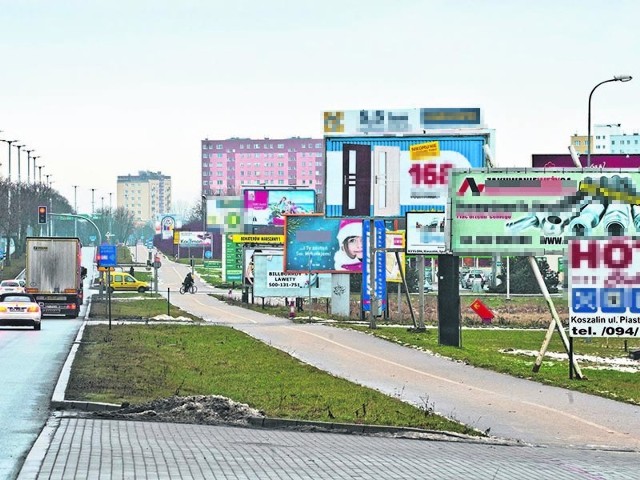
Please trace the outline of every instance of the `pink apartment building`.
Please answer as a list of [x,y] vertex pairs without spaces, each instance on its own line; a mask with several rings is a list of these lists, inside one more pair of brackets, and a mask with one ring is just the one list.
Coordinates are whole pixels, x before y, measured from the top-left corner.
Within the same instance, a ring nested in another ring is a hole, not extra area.
[[262,139],[234,138],[223,140],[212,140],[207,138],[201,141],[201,175],[202,195],[208,196],[219,195],[240,195],[243,188],[255,188],[259,186],[285,187],[295,186],[316,189],[318,203],[324,196],[324,154],[323,139],[294,137],[285,139]]

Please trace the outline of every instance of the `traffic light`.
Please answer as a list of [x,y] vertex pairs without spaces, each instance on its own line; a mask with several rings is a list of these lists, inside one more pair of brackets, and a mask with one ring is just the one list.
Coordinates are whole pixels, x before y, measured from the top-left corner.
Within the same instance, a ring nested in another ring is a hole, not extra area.
[[45,206],[39,206],[38,209],[38,223],[41,224],[46,224],[47,222],[47,207]]

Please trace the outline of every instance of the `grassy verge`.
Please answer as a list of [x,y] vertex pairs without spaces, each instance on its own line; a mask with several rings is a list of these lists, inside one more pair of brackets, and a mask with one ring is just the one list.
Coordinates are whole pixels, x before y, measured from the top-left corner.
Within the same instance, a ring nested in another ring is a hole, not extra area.
[[463,433],[475,433],[469,428],[436,415],[427,398],[419,409],[394,398],[335,377],[303,363],[284,353],[231,328],[163,325],[119,325],[109,331],[106,325],[87,326],[73,366],[66,396],[70,399],[119,403],[123,402],[138,403],[173,395],[212,394],[222,395],[264,411],[267,416],[320,421],[406,426]]
[[[130,292],[122,293],[118,292],[113,294],[111,305],[111,311],[112,319],[129,319],[152,318],[161,315],[169,315],[173,317],[186,317],[196,321],[202,321],[199,317],[193,315],[173,305],[167,304],[167,300],[159,296],[152,294],[143,294],[147,297],[140,300],[140,294],[136,292]],[[99,300],[94,296],[91,307],[90,318],[106,318],[108,314],[107,307],[107,302]]]
[[[517,350],[539,351],[545,335],[544,330],[523,330],[469,329],[462,332],[462,348],[439,346],[437,330],[429,330],[425,333],[411,333],[406,328],[390,327],[383,327],[373,330],[351,324],[346,326],[401,344],[428,350],[479,367],[564,388],[580,391],[634,404],[640,404],[640,374],[599,368],[588,361],[579,361],[585,380],[569,380],[568,360],[554,360],[546,356],[538,373],[531,372],[536,357],[514,353]],[[609,358],[626,358],[629,354],[625,351],[623,339],[609,338],[598,338],[588,342],[578,339],[574,341],[574,352],[578,355],[590,355]],[[558,334],[555,333],[547,352],[564,352],[564,348]]]

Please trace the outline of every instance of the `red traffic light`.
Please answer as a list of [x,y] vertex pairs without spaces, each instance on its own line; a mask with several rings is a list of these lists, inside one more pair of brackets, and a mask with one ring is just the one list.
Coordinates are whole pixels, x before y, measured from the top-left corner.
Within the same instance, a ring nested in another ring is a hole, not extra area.
[[39,206],[38,209],[38,223],[41,224],[46,224],[47,222],[47,207],[45,206]]

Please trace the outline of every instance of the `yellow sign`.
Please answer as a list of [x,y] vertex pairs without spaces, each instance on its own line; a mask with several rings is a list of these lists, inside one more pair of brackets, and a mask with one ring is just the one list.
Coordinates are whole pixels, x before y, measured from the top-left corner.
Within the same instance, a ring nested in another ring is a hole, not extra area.
[[413,145],[410,146],[410,160],[421,160],[432,157],[439,157],[440,155],[439,142],[434,141]]
[[180,243],[180,231],[174,229],[173,232],[173,245],[179,245]]
[[283,244],[285,239],[284,235],[261,235],[239,234],[234,234],[230,236],[233,243],[246,243],[269,244]]
[[101,272],[111,271],[115,271],[115,267],[105,267],[99,266],[98,269]]
[[324,133],[344,133],[344,112],[340,111],[335,111],[333,112],[324,112]]

